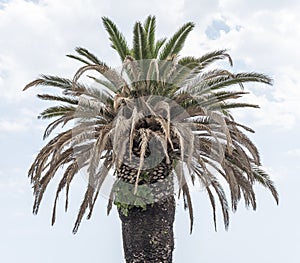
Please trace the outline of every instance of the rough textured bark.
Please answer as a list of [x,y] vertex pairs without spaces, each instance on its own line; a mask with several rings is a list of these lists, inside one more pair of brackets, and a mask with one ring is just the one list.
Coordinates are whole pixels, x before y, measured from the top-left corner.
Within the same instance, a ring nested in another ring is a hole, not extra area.
[[127,263],[153,263],[155,262],[172,263],[172,253],[174,249],[174,245],[173,226],[175,214],[175,203],[174,196],[172,195],[156,203],[147,205],[146,210],[135,207],[130,209],[126,217],[119,209],[119,215],[122,222],[123,248],[124,248],[125,258]]

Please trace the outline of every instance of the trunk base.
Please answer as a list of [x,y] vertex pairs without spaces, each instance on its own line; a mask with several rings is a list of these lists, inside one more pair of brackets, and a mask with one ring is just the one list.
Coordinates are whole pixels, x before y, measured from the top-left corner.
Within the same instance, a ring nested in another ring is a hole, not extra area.
[[173,226],[175,214],[175,200],[173,195],[153,204],[147,205],[146,210],[136,207],[129,209],[127,217],[119,209],[119,215],[122,222],[123,248],[124,248],[125,258],[127,263],[153,263],[157,262],[168,263],[172,263],[172,253],[174,249],[174,243]]

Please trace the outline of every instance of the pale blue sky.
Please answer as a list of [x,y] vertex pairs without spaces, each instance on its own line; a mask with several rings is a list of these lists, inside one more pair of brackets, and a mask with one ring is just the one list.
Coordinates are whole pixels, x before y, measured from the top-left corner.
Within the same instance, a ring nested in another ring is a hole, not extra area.
[[55,188],[55,184],[50,185],[38,216],[32,216],[32,191],[27,175],[29,166],[43,144],[42,132],[46,122],[35,119],[44,106],[35,97],[36,91],[21,92],[24,85],[42,73],[71,77],[80,65],[64,56],[71,53],[76,46],[83,46],[97,54],[100,58],[114,66],[119,66],[117,57],[109,46],[107,36],[101,23],[101,16],[108,16],[115,21],[130,41],[133,24],[136,20],[144,20],[148,14],[157,15],[158,36],[170,36],[179,26],[188,21],[196,22],[195,29],[188,39],[183,54],[199,56],[205,52],[217,49],[228,48],[234,60],[234,70],[261,71],[274,77],[274,86],[268,88],[264,86],[246,86],[252,92],[246,99],[260,105],[262,109],[236,112],[238,120],[253,127],[257,131],[251,137],[259,147],[265,168],[271,173],[280,193],[280,205],[276,206],[269,192],[257,186],[258,208],[256,212],[246,210],[241,202],[239,211],[231,216],[229,232],[223,230],[221,217],[219,212],[218,233],[214,232],[211,209],[205,193],[200,191],[192,193],[195,204],[195,225],[193,234],[189,236],[189,222],[187,213],[183,212],[182,203],[178,202],[175,226],[175,245],[174,262],[207,263],[223,262],[238,263],[268,262],[279,263],[298,263],[300,259],[300,226],[299,196],[300,144],[299,140],[300,116],[299,104],[300,98],[300,54],[298,50],[300,39],[300,27],[299,23],[300,1],[276,1],[206,0],[167,1],[155,0],[149,1],[135,0],[131,1],[85,0],[42,0],[38,1],[0,0],[0,197],[1,218],[0,223],[0,261],[9,263],[96,262],[118,263],[123,261],[120,224],[116,210],[106,217],[106,198],[100,198],[91,221],[83,221],[77,236],[71,233],[84,189],[84,177],[79,175],[72,189],[70,210],[66,215],[63,211],[63,195],[58,211],[57,222],[54,227],[50,226],[51,212]]

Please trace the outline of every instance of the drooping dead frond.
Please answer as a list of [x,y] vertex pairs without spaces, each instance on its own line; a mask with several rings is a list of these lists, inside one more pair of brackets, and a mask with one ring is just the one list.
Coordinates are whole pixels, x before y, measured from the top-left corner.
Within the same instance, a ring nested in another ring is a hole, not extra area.
[[[159,114],[161,115],[159,116],[165,116],[166,122],[166,128],[163,126],[165,126],[163,121],[159,122],[162,124],[161,126],[163,129],[164,134],[165,132],[165,141],[168,141],[173,149],[173,144],[171,138],[170,132],[171,120],[171,113],[170,104],[164,101],[160,101],[155,105],[154,109],[156,113],[158,111],[160,110],[165,111],[165,115],[163,112]],[[164,120],[162,119],[161,119],[159,120]]]
[[101,130],[99,135],[94,145],[88,168],[89,177],[94,177],[96,173],[97,169],[98,166],[100,162],[101,156],[105,151],[105,150],[109,150],[106,147],[109,141],[111,135],[111,131],[110,127],[105,127],[105,128]]
[[77,218],[73,229],[73,234],[75,234],[78,230],[79,226],[86,211],[90,202],[93,202],[91,201],[95,190],[93,186],[89,184],[86,191],[84,198],[81,204]]
[[134,139],[135,127],[137,123],[144,115],[142,112],[138,112],[136,107],[134,107],[130,120],[131,120],[130,134],[129,137],[129,154],[130,162],[132,159],[132,151]]
[[271,192],[273,196],[277,203],[278,205],[279,201],[279,196],[274,184],[273,181],[271,181],[269,176],[264,170],[259,167],[254,165],[252,170],[254,175],[255,179],[265,187],[269,189]]
[[95,194],[93,198],[92,202],[90,206],[90,211],[87,217],[87,219],[90,219],[92,215],[93,210],[101,188],[113,164],[113,160],[111,156],[111,153],[108,153],[106,157],[101,168],[96,177],[97,177],[97,181],[95,185],[95,190],[96,188]]
[[168,151],[167,144],[168,146],[168,142],[165,138],[165,137],[157,133],[150,130],[149,133],[149,135],[156,139],[156,141],[160,143],[161,146],[164,153],[166,159],[166,163],[169,164],[171,163],[170,158]]
[[87,71],[92,70],[99,72],[101,74],[114,84],[117,90],[118,90],[125,87],[128,89],[126,81],[121,77],[118,73],[104,65],[100,65],[96,64],[94,65],[89,65],[81,67],[76,73],[73,78],[73,82],[75,85],[78,81],[78,80],[82,75],[84,73]]
[[149,131],[142,128],[142,129],[139,130],[141,140],[140,145],[140,158],[139,165],[136,177],[135,185],[134,190],[134,194],[138,193],[137,192],[137,189],[139,181],[139,177],[143,167],[144,163],[144,161],[145,155],[149,140]]
[[[55,222],[56,218],[56,208],[58,199],[60,192],[67,186],[65,185],[69,185],[72,180],[74,176],[78,171],[78,167],[79,168],[76,162],[74,162],[70,164],[66,170],[58,186],[56,193],[53,209],[52,216],[52,226]],[[66,203],[67,201],[68,197],[67,199],[66,197]],[[66,208],[67,210],[67,206],[66,204]]]

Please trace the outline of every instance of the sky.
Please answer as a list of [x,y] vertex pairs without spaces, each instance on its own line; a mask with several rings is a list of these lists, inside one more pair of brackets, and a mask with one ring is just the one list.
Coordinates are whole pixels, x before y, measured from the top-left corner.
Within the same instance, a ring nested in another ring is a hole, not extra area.
[[300,2],[295,0],[255,0],[251,1],[241,0],[151,0],[112,1],[104,0],[43,0],[39,1],[9,0],[0,0],[0,206],[1,210],[0,225],[0,261],[9,263],[70,262],[123,262],[120,221],[114,208],[110,216],[106,216],[106,198],[102,197],[98,199],[97,207],[91,220],[83,220],[78,233],[73,236],[72,229],[84,190],[84,177],[78,175],[72,189],[69,213],[63,213],[64,197],[60,199],[56,224],[52,227],[50,223],[55,183],[50,185],[37,216],[32,215],[31,211],[33,202],[32,191],[27,175],[28,169],[35,156],[43,145],[42,136],[47,121],[37,120],[37,115],[46,106],[36,99],[37,90],[22,91],[23,86],[41,74],[49,74],[72,77],[80,64],[67,58],[65,54],[72,54],[75,47],[80,46],[85,47],[113,66],[119,66],[118,57],[110,47],[107,35],[101,23],[101,16],[110,16],[130,42],[132,35],[133,23],[138,20],[142,21],[150,14],[157,16],[157,33],[160,37],[169,36],[186,21],[193,21],[197,25],[189,37],[181,55],[200,56],[209,51],[227,48],[234,61],[233,71],[256,71],[266,73],[274,79],[274,86],[249,85],[245,88],[251,92],[245,100],[259,104],[261,108],[235,112],[237,119],[255,129],[256,133],[250,137],[260,149],[264,168],[271,174],[280,194],[280,205],[276,205],[269,192],[257,186],[258,207],[256,212],[245,209],[242,201],[236,214],[231,213],[231,222],[228,232],[223,229],[219,209],[218,232],[213,231],[212,213],[206,194],[199,189],[193,192],[195,223],[193,234],[189,235],[189,221],[187,213],[183,211],[182,203],[178,200],[175,227],[175,243],[174,262],[207,263],[224,262],[239,263],[268,262],[279,263],[283,262],[294,263],[299,262],[300,232],[299,190],[300,150],[299,132],[300,128],[300,82],[299,78],[300,62],[299,44],[300,40]]

